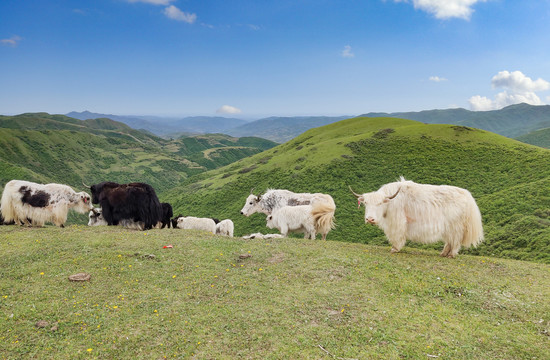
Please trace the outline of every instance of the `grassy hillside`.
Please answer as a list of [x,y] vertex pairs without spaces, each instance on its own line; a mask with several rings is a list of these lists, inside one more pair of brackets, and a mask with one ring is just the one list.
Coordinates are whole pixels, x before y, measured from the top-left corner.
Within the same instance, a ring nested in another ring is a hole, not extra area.
[[[374,191],[384,184],[397,180],[400,175],[419,183],[448,184],[469,189],[477,201],[482,213],[487,238],[477,249],[463,250],[465,254],[490,255],[550,263],[550,151],[529,145],[488,132],[460,126],[423,124],[415,121],[390,118],[354,118],[311,130],[289,142],[222,168],[195,176],[173,190],[163,195],[175,205],[176,212],[204,216],[234,219],[237,235],[260,231],[271,232],[265,226],[265,215],[257,214],[247,218],[238,214],[253,187],[257,195],[269,188],[283,188],[298,192],[322,192],[332,194],[336,203],[336,229],[329,234],[330,239],[371,244],[388,245],[383,232],[376,227],[364,225],[364,208],[358,210],[355,198],[347,189],[350,184],[358,192]],[[441,249],[441,243],[428,247]]]
[[[79,187],[82,181],[88,184],[107,180],[125,182],[138,180],[149,183],[159,190],[165,190],[180,182],[190,174],[199,172],[199,165],[190,162],[181,157],[173,156],[163,152],[159,148],[122,137],[108,137],[76,131],[59,130],[55,131],[49,130],[36,131],[24,130],[0,129],[0,157],[2,164],[0,171],[0,183],[4,185],[7,181],[17,178],[40,182],[60,182]],[[194,165],[198,170],[193,170]]]
[[213,169],[233,162],[243,158],[271,148],[278,144],[269,140],[253,137],[236,138],[221,134],[209,134],[207,135],[199,135],[184,137],[171,141],[165,148],[172,153],[182,156],[208,169]]
[[16,129],[23,130],[69,130],[87,133],[100,134],[109,137],[119,137],[146,143],[150,145],[156,145],[160,139],[155,136],[152,136],[131,128],[124,124],[107,118],[82,121],[62,115],[51,115],[47,113],[26,113],[14,116],[4,116],[0,115],[0,128]]
[[460,109],[431,110],[416,112],[407,112],[387,114],[388,113],[372,113],[360,115],[364,117],[392,117],[409,119],[432,124],[451,124],[479,128],[509,137],[513,138],[541,129],[546,128],[550,126],[550,106],[546,105],[542,106],[531,105],[523,103],[509,106],[502,109],[490,111],[471,111],[459,108]]
[[550,126],[539,130],[533,131],[521,136],[517,137],[516,140],[526,143],[550,149]]
[[[463,255],[454,260],[438,257],[436,251],[405,248],[402,254],[390,255],[388,248],[361,244],[283,239],[268,241],[216,237],[205,233],[171,229],[133,232],[114,227],[73,226],[61,229],[50,226],[40,229],[0,225],[0,355],[7,359],[298,359],[546,359],[549,352],[550,266],[510,260]],[[68,276],[82,272],[89,273],[92,280],[83,283],[69,282]],[[173,249],[162,249],[172,243]]]
[[83,179],[87,184],[108,180],[120,182],[139,181],[150,183],[156,190],[161,192],[172,187],[191,175],[222,166],[277,145],[271,141],[255,138],[235,138],[224,135],[214,135],[166,140],[132,129],[126,125],[109,119],[78,120],[61,115],[51,115],[43,113],[10,116],[0,116],[0,186],[12,179],[22,179],[41,182],[60,182],[79,187]]

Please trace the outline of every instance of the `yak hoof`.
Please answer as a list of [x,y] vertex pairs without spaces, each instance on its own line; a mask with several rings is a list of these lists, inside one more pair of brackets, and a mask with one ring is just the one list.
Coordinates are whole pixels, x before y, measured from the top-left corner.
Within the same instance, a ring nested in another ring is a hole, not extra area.
[[397,248],[392,247],[391,250],[392,255],[393,253],[397,253],[401,250],[395,249]]

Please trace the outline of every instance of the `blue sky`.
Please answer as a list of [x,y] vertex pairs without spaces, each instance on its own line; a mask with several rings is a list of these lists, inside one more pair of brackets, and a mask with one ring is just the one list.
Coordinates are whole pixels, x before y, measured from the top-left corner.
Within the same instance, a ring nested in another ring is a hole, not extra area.
[[356,115],[368,112],[414,111],[460,107],[473,110],[491,110],[515,103],[550,104],[550,0],[154,0],[1,0],[0,5],[0,115],[42,111],[52,113],[89,110],[98,113],[171,116],[212,115],[257,118],[265,116],[322,115]]

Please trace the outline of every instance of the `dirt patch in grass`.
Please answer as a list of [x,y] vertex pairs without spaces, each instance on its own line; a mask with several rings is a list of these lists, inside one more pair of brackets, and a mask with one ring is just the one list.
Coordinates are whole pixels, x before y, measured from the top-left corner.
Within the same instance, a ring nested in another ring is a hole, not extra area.
[[285,257],[285,254],[283,253],[276,253],[278,254],[274,254],[268,261],[269,263],[274,264],[280,263],[284,261]]

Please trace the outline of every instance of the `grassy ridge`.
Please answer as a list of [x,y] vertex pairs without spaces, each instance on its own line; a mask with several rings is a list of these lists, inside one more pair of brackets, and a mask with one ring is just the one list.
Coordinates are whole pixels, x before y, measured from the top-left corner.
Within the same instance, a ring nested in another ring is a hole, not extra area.
[[[58,182],[80,187],[81,181],[92,183],[108,180],[123,182],[138,180],[151,183],[156,189],[164,190],[183,180],[190,172],[190,163],[184,159],[164,153],[155,147],[123,138],[107,137],[74,131],[60,130],[44,130],[40,131],[24,130],[0,129],[0,157],[8,167],[0,170],[0,183],[4,184],[8,181],[14,179],[13,172],[18,170],[29,173],[25,180],[44,182]],[[160,180],[161,171],[163,175]]]
[[[297,192],[322,192],[332,194],[337,205],[336,218],[337,228],[329,234],[329,238],[343,241],[373,244],[388,244],[383,234],[378,228],[366,226],[363,220],[364,209],[358,210],[355,199],[348,189],[351,184],[355,191],[364,192],[376,190],[383,184],[394,181],[401,175],[420,183],[449,184],[465,188],[471,191],[481,209],[487,239],[476,249],[466,250],[462,253],[498,256],[550,263],[550,225],[548,220],[550,193],[550,151],[542,149],[484,131],[460,126],[422,124],[414,121],[389,118],[372,119],[355,118],[311,130],[285,144],[230,165],[189,179],[184,185],[162,195],[175,203],[176,212],[233,219],[238,235],[259,231],[266,232],[264,215],[256,214],[247,219],[238,213],[252,187],[258,193],[270,188],[285,188]],[[441,243],[427,248],[441,248]]]
[[121,182],[139,181],[150,183],[157,191],[161,192],[174,186],[190,175],[219,167],[275,146],[271,141],[255,138],[235,138],[225,135],[211,135],[167,140],[132,129],[125,124],[108,119],[78,120],[62,115],[52,115],[44,113],[35,113],[13,116],[0,116],[0,186],[13,179],[23,179],[40,182],[59,182],[79,187],[83,179],[87,184],[107,180]]
[[550,128],[546,128],[537,130],[518,137],[516,139],[525,143],[526,143],[550,149]]
[[[390,256],[388,248],[361,244],[283,239],[271,241],[232,239],[181,230],[126,231],[117,227],[90,228],[76,225],[61,229],[50,226],[40,229],[0,226],[0,357],[8,359],[23,358],[57,359],[120,358],[147,359],[169,358],[264,359],[327,358],[366,359],[392,359],[437,357],[443,359],[544,359],[550,351],[548,339],[550,304],[550,269],[548,265],[464,255],[455,260],[439,258],[436,251],[407,248],[400,254]],[[70,283],[67,276],[80,272],[91,273],[92,281],[84,283]],[[44,329],[34,326],[41,319],[49,323]],[[171,243],[174,249],[162,249]]]
[[531,105],[524,103],[507,106],[499,110],[485,111],[471,111],[460,108],[440,110],[430,110],[417,112],[385,113],[373,113],[362,115],[369,117],[390,117],[410,119],[425,123],[436,124],[451,124],[472,127],[482,129],[502,135],[510,137],[517,137],[550,126],[550,106],[546,105]]

